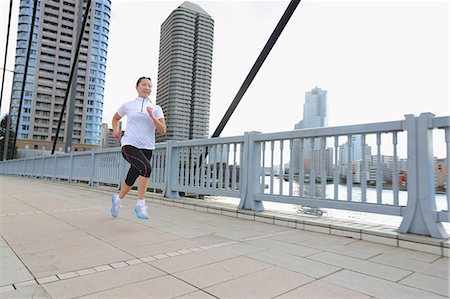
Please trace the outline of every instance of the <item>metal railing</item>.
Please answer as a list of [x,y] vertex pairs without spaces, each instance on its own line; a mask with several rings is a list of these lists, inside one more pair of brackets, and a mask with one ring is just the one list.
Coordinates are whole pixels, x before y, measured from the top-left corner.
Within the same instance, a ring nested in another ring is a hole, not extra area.
[[[430,113],[423,113],[419,116],[406,115],[405,120],[346,126],[306,129],[272,133],[249,132],[242,136],[182,141],[170,141],[157,145],[152,158],[151,188],[160,190],[165,197],[179,198],[181,192],[186,194],[223,196],[240,198],[238,208],[264,211],[264,202],[275,202],[321,208],[328,208],[399,216],[404,217],[397,231],[404,233],[411,233],[439,238],[449,238],[441,222],[449,222],[449,163],[448,158],[450,150],[449,141],[450,116],[436,117]],[[72,182],[86,182],[93,186],[108,184],[121,186],[129,166],[121,156],[120,148],[113,148],[60,155],[11,160],[0,162],[0,174],[16,175]],[[436,204],[435,183],[438,171],[443,171],[446,202]],[[436,142],[441,148],[445,148],[444,169],[436,170],[433,146]],[[404,161],[407,161],[406,180],[400,180]],[[433,132],[441,132],[444,136],[443,140],[434,139]],[[401,159],[398,151],[405,149],[407,160]],[[404,193],[408,194],[406,198],[399,197]],[[383,161],[388,156],[389,162]]]

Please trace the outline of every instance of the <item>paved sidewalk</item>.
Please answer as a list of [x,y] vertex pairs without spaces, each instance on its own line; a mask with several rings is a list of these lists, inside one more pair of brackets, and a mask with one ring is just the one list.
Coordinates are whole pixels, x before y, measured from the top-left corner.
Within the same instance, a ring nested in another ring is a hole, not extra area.
[[116,219],[110,217],[110,193],[106,191],[35,179],[0,176],[0,298],[259,298],[449,298],[449,257],[345,237],[329,235],[287,227],[150,202],[149,207],[150,220],[138,220],[132,210],[136,197],[132,195],[128,197]]

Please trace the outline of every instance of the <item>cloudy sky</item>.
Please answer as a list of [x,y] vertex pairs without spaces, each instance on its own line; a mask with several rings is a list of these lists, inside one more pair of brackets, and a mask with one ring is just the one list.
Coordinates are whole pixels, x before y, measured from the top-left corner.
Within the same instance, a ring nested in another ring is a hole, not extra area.
[[[340,1],[302,0],[261,69],[225,128],[221,136],[241,135],[246,131],[272,132],[290,130],[302,119],[305,92],[317,86],[328,91],[329,125],[333,126],[403,119],[404,115],[431,112],[438,116],[449,115],[449,1]],[[211,100],[210,134],[215,130],[290,1],[193,1],[210,14],[215,21],[212,89]],[[111,125],[111,117],[121,103],[136,96],[135,83],[138,77],[144,75],[151,76],[157,84],[157,73],[160,25],[183,1],[127,1],[113,0],[105,93],[103,121]],[[3,66],[9,0],[0,0],[1,35],[0,61]],[[20,0],[15,0],[9,58],[7,64],[7,69],[13,69],[18,4]],[[10,87],[5,87],[1,115],[5,114],[9,105]],[[6,81],[12,81],[11,73],[7,73]]]

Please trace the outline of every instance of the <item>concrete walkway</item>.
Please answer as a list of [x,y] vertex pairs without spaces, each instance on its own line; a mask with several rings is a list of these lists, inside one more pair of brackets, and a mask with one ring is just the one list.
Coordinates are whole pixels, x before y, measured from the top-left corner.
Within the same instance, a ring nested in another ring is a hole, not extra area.
[[259,298],[449,298],[449,257],[346,237],[331,235],[210,213],[203,211],[160,204],[149,200],[150,220],[137,220],[132,210],[136,196],[130,195],[124,205],[117,220],[110,217],[110,192],[103,190],[41,180],[0,176],[0,298]]

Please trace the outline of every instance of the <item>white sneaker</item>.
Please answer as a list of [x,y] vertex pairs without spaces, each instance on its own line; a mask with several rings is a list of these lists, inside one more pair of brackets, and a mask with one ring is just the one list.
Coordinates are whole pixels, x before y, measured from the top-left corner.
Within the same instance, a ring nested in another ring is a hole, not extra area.
[[120,206],[120,199],[118,195],[117,194],[113,194],[112,196],[112,200],[111,215],[113,217],[117,217],[119,212]]
[[134,209],[135,212],[137,217],[141,219],[148,219],[148,215],[147,211],[148,207],[144,205],[136,205]]

